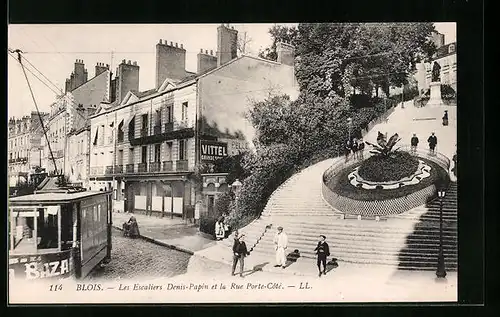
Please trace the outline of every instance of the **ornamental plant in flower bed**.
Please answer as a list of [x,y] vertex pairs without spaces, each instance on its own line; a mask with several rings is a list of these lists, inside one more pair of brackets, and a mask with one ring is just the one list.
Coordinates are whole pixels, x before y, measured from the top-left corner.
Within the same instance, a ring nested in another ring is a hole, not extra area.
[[353,186],[349,181],[348,174],[355,168],[362,163],[356,164],[338,173],[327,185],[330,189],[339,195],[353,199],[370,201],[377,200],[384,200],[402,197],[432,185],[433,184],[446,184],[450,181],[447,172],[437,164],[429,160],[423,158],[419,158],[431,167],[430,176],[421,180],[419,184],[405,186],[395,189],[371,189],[369,190]]
[[417,169],[419,164],[417,159],[407,152],[400,152],[394,152],[386,156],[379,155],[370,157],[361,163],[358,173],[365,180],[375,182],[382,182],[397,181],[414,174]]

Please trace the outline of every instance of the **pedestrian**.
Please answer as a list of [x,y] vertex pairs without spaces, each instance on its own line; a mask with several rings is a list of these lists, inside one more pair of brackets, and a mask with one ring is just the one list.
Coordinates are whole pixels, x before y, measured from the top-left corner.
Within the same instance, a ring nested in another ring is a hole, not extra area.
[[416,134],[413,134],[413,137],[411,139],[411,151],[412,153],[416,153],[416,151],[419,141],[418,136],[417,138]]
[[219,217],[215,224],[215,234],[216,240],[222,240],[225,236],[224,224],[223,217]]
[[363,160],[364,158],[364,149],[365,145],[363,140],[362,137],[359,141],[358,148],[358,154],[360,159]]
[[[317,257],[317,265],[319,272],[319,273],[320,278],[322,274],[326,276],[326,260],[327,258],[330,254],[329,247],[326,241],[326,236],[322,235],[320,235],[320,241],[319,241],[317,246],[314,251],[316,251]],[[321,264],[323,264],[323,272],[321,269]]]
[[442,121],[443,126],[447,126],[448,124],[448,110],[445,110],[442,119],[443,123]]
[[233,246],[233,259],[232,272],[232,276],[234,276],[235,271],[238,260],[240,263],[240,277],[243,277],[244,263],[244,258],[249,255],[250,255],[250,253],[247,249],[246,245],[244,241],[245,236],[246,235],[242,234],[237,238],[236,237]]
[[435,148],[437,144],[437,137],[436,137],[434,132],[433,131],[430,137],[429,137],[427,141],[428,141],[430,153],[431,155],[435,155]]
[[356,159],[358,158],[358,153],[357,155],[358,149],[358,142],[356,138],[354,138],[352,144],[353,159],[357,160]]
[[345,144],[344,146],[345,158],[345,162],[347,162],[352,148],[351,143],[352,142],[348,139]]
[[136,238],[140,236],[140,233],[137,221],[135,217],[133,216],[131,216],[129,220],[123,224],[122,229],[123,227],[124,235],[132,238]]
[[286,233],[283,232],[283,227],[280,226],[274,238],[275,249],[276,253],[276,263],[275,267],[280,267],[280,266],[284,269],[286,266],[286,254],[285,254],[287,247],[288,239]]

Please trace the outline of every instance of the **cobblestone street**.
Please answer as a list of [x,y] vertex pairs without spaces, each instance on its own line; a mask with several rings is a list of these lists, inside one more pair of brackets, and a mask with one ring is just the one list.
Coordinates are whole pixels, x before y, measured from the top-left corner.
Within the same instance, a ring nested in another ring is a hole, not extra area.
[[113,245],[111,262],[104,267],[96,269],[86,278],[90,280],[102,279],[111,280],[165,277],[170,277],[186,273],[190,255],[186,253],[160,246],[154,244],[140,239],[132,239],[123,237],[121,231],[113,229]]

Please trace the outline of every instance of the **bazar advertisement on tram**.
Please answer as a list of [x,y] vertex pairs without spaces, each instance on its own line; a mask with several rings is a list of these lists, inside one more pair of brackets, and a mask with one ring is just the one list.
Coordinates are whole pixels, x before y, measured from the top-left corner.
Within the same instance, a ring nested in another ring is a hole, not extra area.
[[61,252],[45,254],[21,255],[11,255],[9,259],[9,279],[23,279],[32,280],[48,278],[68,278],[71,276],[73,269],[73,260],[71,256],[71,250]]

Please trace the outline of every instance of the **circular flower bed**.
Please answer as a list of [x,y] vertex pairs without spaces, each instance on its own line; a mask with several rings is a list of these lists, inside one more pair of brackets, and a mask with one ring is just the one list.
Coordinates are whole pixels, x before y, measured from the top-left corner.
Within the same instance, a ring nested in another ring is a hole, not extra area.
[[351,184],[359,188],[368,189],[393,189],[398,188],[409,185],[414,185],[418,184],[421,180],[430,176],[431,167],[421,160],[418,160],[419,164],[416,172],[408,177],[403,178],[397,181],[383,182],[376,182],[364,180],[358,173],[360,166],[356,167],[348,176]]
[[348,176],[357,167],[361,165],[357,164],[340,172],[327,183],[328,188],[337,194],[346,197],[357,200],[369,201],[391,199],[404,196],[432,185],[436,183],[448,181],[448,175],[446,171],[435,163],[429,160],[421,158],[424,164],[430,167],[429,176],[421,179],[417,184],[408,185],[392,189],[385,188],[365,189],[360,186],[353,186]]
[[384,182],[397,181],[411,176],[417,171],[419,164],[418,160],[408,152],[394,152],[387,156],[373,156],[363,161],[359,168],[358,173],[364,180],[374,182]]

